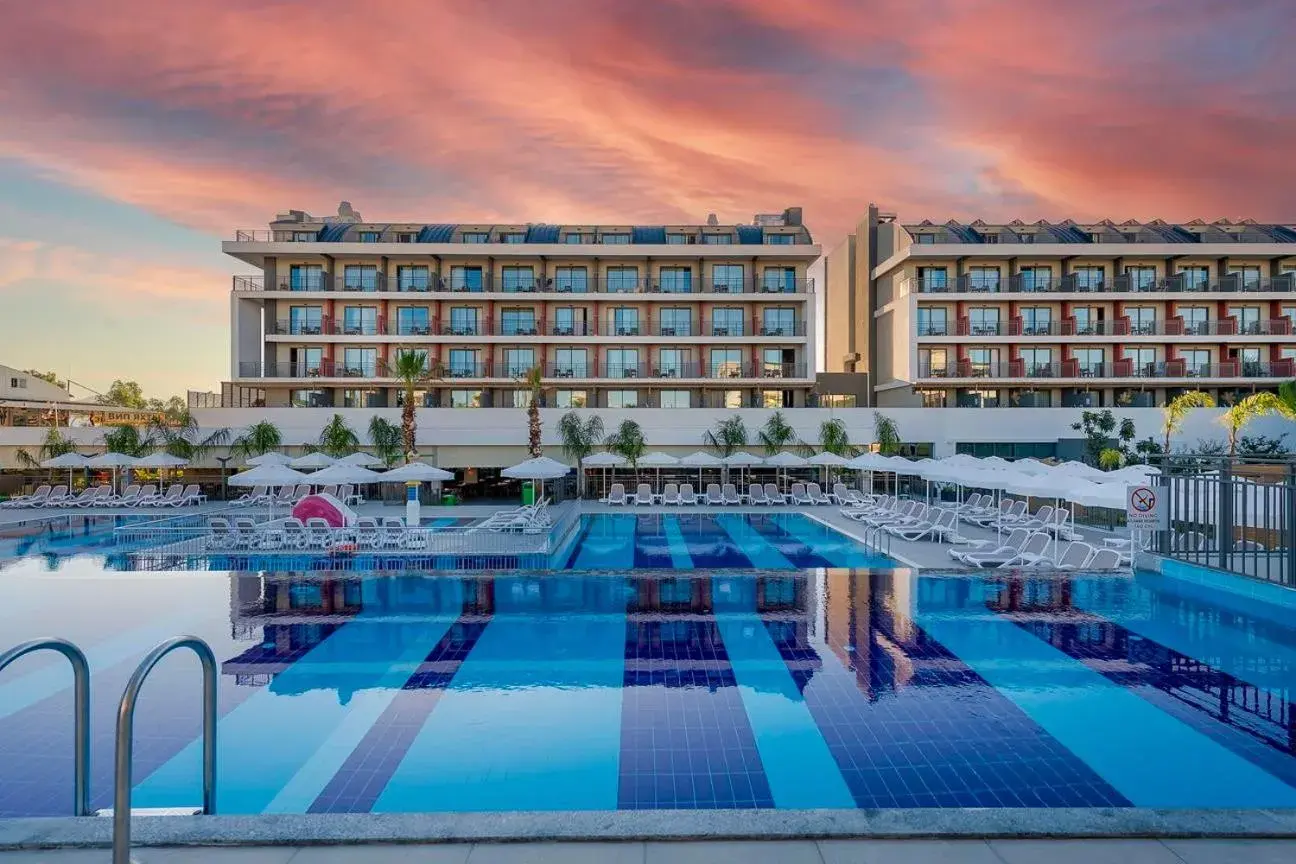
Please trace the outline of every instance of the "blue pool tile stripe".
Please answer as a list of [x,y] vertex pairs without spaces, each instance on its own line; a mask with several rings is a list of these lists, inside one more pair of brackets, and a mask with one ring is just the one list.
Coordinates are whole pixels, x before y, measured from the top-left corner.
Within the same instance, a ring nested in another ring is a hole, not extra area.
[[[832,566],[830,561],[818,552],[813,544],[808,544],[784,530],[779,523],[779,517],[774,514],[753,514],[748,523],[757,535],[762,537],[796,568],[816,568]],[[802,518],[797,515],[796,520]]]
[[671,558],[672,568],[679,570],[693,570],[693,562],[688,550],[687,545],[678,520],[675,516],[664,516],[663,521],[663,530],[667,540]]
[[[544,591],[537,599],[538,611],[525,611],[528,594],[506,604],[513,584],[528,580],[496,579],[496,614],[433,710],[374,805],[373,812],[615,809],[617,804],[626,622],[624,579],[596,580],[607,601],[594,609],[587,602],[576,615],[543,611]],[[570,580],[579,589],[584,580]]]
[[578,549],[573,567],[579,569],[627,570],[634,567],[634,543],[636,527],[636,517],[632,514],[598,514],[593,517]]
[[748,557],[753,567],[768,569],[794,569],[794,565],[760,533],[752,525],[745,517],[737,514],[717,514],[714,521],[731,537],[733,541]]
[[813,809],[854,807],[855,802],[786,665],[760,617],[749,604],[747,591],[734,592],[736,580],[717,578],[713,580],[717,624],[733,669],[777,808]]
[[874,552],[854,539],[828,526],[807,517],[798,516],[794,518],[779,518],[776,524],[785,532],[811,547],[833,567],[860,568],[885,568],[895,566],[894,562],[882,554]]
[[943,609],[934,614],[920,608],[916,622],[1027,713],[1032,719],[1092,767],[1136,806],[1172,808],[1253,807],[1296,807],[1296,790],[1056,649],[991,612],[968,609],[955,616]]

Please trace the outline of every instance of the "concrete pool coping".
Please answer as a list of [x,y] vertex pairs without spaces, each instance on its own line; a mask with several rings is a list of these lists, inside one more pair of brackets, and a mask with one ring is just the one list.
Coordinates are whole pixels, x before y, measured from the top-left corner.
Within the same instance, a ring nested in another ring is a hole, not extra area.
[[[138,816],[133,819],[132,839],[135,846],[290,845],[365,843],[588,841],[843,839],[848,838],[898,839],[1227,838],[1296,838],[1296,810],[1167,810],[1132,808],[984,809],[929,809],[877,810],[704,810],[258,815],[248,816]],[[106,847],[111,842],[112,820],[94,817],[0,819],[0,850]]]

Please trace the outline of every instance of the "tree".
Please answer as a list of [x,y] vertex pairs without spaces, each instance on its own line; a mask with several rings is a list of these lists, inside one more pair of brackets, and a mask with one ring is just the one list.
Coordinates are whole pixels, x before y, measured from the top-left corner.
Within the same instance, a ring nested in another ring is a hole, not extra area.
[[758,431],[757,436],[767,455],[774,455],[795,441],[796,435],[795,430],[788,424],[782,411],[775,411],[762,428]]
[[249,427],[233,441],[231,454],[237,458],[242,459],[263,454],[277,450],[282,446],[282,434],[278,427],[269,421],[264,420],[256,423]]
[[703,437],[704,444],[717,450],[722,457],[729,456],[748,443],[748,433],[740,415],[717,421],[715,428],[706,432]]
[[155,447],[156,443],[152,436],[146,433],[142,434],[137,427],[127,424],[119,424],[108,428],[104,434],[104,444],[107,452],[118,453],[134,457],[142,457],[148,455]]
[[417,420],[416,416],[415,391],[416,385],[426,382],[431,377],[426,367],[427,359],[427,352],[422,350],[404,349],[397,351],[392,369],[395,377],[402,382],[403,390],[403,398],[400,430],[402,446],[407,463],[415,460],[417,456],[416,447]]
[[115,379],[105,394],[101,394],[98,398],[100,404],[139,409],[147,409],[147,403],[143,395],[141,386],[137,382]]
[[64,390],[68,389],[68,381],[59,378],[56,372],[40,372],[34,369],[26,369],[25,372],[35,378],[49,383]]
[[1130,447],[1137,434],[1134,422],[1128,418],[1118,421],[1110,410],[1096,411],[1082,411],[1080,422],[1073,423],[1071,428],[1084,434],[1087,460],[1090,464],[1099,465],[1102,452],[1107,449],[1116,449],[1121,455],[1123,460],[1128,461],[1132,455]]
[[819,442],[821,450],[843,457],[851,457],[857,455],[857,449],[851,444],[845,423],[841,419],[834,418],[825,421],[821,424],[819,432]]
[[183,425],[187,420],[189,415],[186,401],[178,396],[173,396],[164,401],[157,398],[150,398],[145,401],[144,408],[156,412],[164,417],[166,421]]
[[1240,433],[1247,424],[1256,419],[1273,414],[1278,414],[1290,419],[1296,419],[1296,412],[1274,392],[1260,391],[1247,396],[1226,410],[1220,418],[1220,422],[1225,428],[1227,436],[1227,453],[1230,458],[1235,457]]
[[67,438],[55,427],[51,427],[47,432],[37,456],[35,458],[25,450],[20,449],[16,453],[16,458],[19,463],[30,468],[39,467],[40,462],[77,451],[74,442]]
[[874,416],[874,435],[881,455],[893,455],[899,452],[901,440],[897,424],[893,419],[875,411]]
[[535,458],[542,456],[542,427],[539,407],[543,392],[542,387],[542,367],[537,365],[529,369],[524,378],[525,383],[530,391],[530,399],[527,410],[528,426],[528,449],[530,457]]
[[368,427],[368,439],[373,448],[378,459],[382,461],[387,468],[391,468],[405,453],[403,446],[404,439],[403,426],[398,426],[376,414],[371,420]]
[[1296,416],[1296,380],[1283,382],[1278,388],[1278,394],[1279,398],[1290,410]]
[[623,457],[629,462],[632,468],[637,467],[637,463],[646,451],[646,444],[641,427],[637,422],[628,419],[623,420],[615,432],[607,436],[604,443],[607,450]]
[[342,415],[335,413],[330,421],[323,427],[317,440],[316,446],[318,450],[333,458],[340,458],[356,452],[359,445],[359,440],[355,432],[346,422]]
[[1111,471],[1119,469],[1124,462],[1124,456],[1120,449],[1114,448],[1106,448],[1099,454],[1098,461],[1098,466],[1105,471]]
[[1169,401],[1163,409],[1163,428],[1164,440],[1162,448],[1162,452],[1169,454],[1171,446],[1171,437],[1180,431],[1190,411],[1196,408],[1211,408],[1216,406],[1215,399],[1210,395],[1201,391],[1187,391]]
[[1242,457],[1275,459],[1288,456],[1291,452],[1284,442],[1288,433],[1283,433],[1276,438],[1263,435],[1253,436],[1241,436],[1239,444],[1239,453]]
[[579,495],[584,496],[584,479],[583,462],[604,439],[605,433],[603,421],[597,414],[583,419],[576,411],[569,411],[560,418],[557,429],[561,439],[564,455],[577,461]]
[[193,462],[200,460],[214,448],[229,443],[230,431],[224,428],[215,430],[203,437],[199,425],[186,408],[169,423],[155,417],[148,424],[148,438],[159,443],[162,449],[170,455]]

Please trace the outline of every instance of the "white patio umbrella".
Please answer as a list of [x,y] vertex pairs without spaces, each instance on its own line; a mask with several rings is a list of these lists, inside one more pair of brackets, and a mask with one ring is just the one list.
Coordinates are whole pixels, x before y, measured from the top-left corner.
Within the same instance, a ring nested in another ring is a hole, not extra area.
[[367,468],[373,468],[384,464],[382,460],[370,454],[362,452],[357,452],[344,457],[339,461],[346,464],[359,466]]
[[1161,473],[1160,469],[1147,465],[1132,465],[1121,469],[1088,478],[1097,483],[1108,483],[1141,484],[1150,482],[1150,478]]
[[748,468],[755,466],[764,464],[765,459],[745,451],[738,451],[723,458],[723,461],[726,467]]
[[292,457],[282,453],[272,451],[247,459],[245,464],[254,466],[274,464],[279,465],[287,465],[292,462]]
[[819,466],[823,468],[823,481],[826,487],[829,482],[829,469],[845,466],[848,462],[846,458],[834,453],[827,451],[823,451],[813,455],[807,460],[808,464]]
[[420,462],[413,462],[378,475],[378,481],[383,483],[392,482],[443,482],[449,480],[453,480],[455,475],[449,471]]
[[[242,487],[264,486],[268,487],[294,485],[309,481],[309,476],[285,465],[269,462],[232,476],[228,478],[228,485]],[[274,499],[272,495],[268,507],[273,517]]]
[[786,489],[786,469],[790,467],[804,467],[809,464],[807,459],[789,451],[782,451],[765,459],[765,464],[776,468],[782,474],[782,488]]
[[725,464],[721,458],[704,451],[696,451],[681,458],[679,463],[683,466],[698,468],[698,486],[701,490],[703,483],[703,476],[702,472],[704,468],[720,468]]
[[338,461],[320,451],[315,452],[293,459],[288,463],[294,469],[312,468],[316,469],[328,467]]
[[69,491],[73,485],[72,476],[73,469],[86,467],[90,458],[74,452],[70,452],[43,461],[39,463],[42,468],[55,469],[67,468],[69,472],[68,477],[69,481],[68,485]]
[[349,464],[339,461],[325,468],[307,475],[307,481],[316,486],[330,485],[348,483],[361,484],[381,482],[386,474],[373,471],[362,466]]
[[1011,463],[1013,469],[1021,473],[1038,474],[1045,474],[1050,473],[1054,467],[1031,457],[1022,459],[1016,460]]
[[656,469],[656,478],[658,487],[660,487],[660,469],[663,467],[671,467],[679,464],[679,458],[659,451],[655,451],[647,454],[643,457],[639,459],[637,463],[639,467],[650,467]]
[[1054,477],[1058,476],[1077,477],[1087,479],[1101,477],[1106,473],[1100,469],[1079,461],[1068,461],[1053,467],[1048,476]]
[[155,468],[160,469],[182,467],[189,464],[189,460],[163,452],[158,452],[137,460],[132,467],[139,468]]
[[525,461],[516,465],[503,469],[501,475],[512,479],[535,480],[541,481],[541,497],[543,493],[543,481],[547,479],[555,479],[565,476],[572,470],[570,466],[547,457],[539,456]]
[[608,469],[623,465],[626,461],[625,457],[609,451],[595,453],[581,461],[585,469],[592,467],[600,467],[604,469],[604,486],[605,494],[608,483]]
[[90,458],[86,463],[87,467],[100,468],[113,468],[113,490],[117,489],[118,472],[120,468],[132,466],[138,462],[137,458],[122,453],[108,452]]

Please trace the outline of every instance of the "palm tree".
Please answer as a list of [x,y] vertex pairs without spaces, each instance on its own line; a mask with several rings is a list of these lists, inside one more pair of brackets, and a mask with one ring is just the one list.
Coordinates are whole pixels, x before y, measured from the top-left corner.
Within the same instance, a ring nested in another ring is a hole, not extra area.
[[722,457],[726,457],[748,444],[748,434],[745,426],[740,416],[734,416],[729,418],[718,421],[714,429],[706,432],[703,437],[704,444],[717,450]]
[[898,451],[901,441],[896,422],[891,418],[875,411],[874,416],[875,437],[877,441],[880,455],[892,455]]
[[1164,436],[1163,453],[1170,454],[1171,436],[1180,431],[1190,411],[1196,408],[1210,408],[1216,405],[1215,399],[1210,395],[1201,391],[1187,391],[1169,401],[1163,409],[1163,432]]
[[150,434],[141,434],[137,427],[127,424],[121,424],[110,427],[104,434],[104,444],[107,452],[118,453],[134,457],[142,457],[148,455],[155,447],[156,442]]
[[375,454],[384,464],[387,468],[391,468],[403,455],[403,448],[404,436],[402,427],[392,423],[381,416],[375,415],[371,420],[368,427],[368,442],[373,446]]
[[282,445],[282,434],[278,427],[269,421],[262,420],[249,427],[233,441],[231,448],[231,454],[240,460],[278,450]]
[[1283,382],[1278,388],[1278,395],[1280,400],[1296,415],[1296,380]]
[[528,446],[529,454],[533,459],[542,456],[541,438],[542,434],[542,427],[539,406],[543,394],[542,385],[542,366],[536,365],[529,369],[523,379],[530,392],[530,399],[527,411],[528,423]]
[[1100,452],[1098,459],[1098,467],[1105,471],[1111,471],[1119,469],[1122,465],[1124,461],[1124,455],[1119,449],[1113,448],[1106,448]]
[[26,467],[32,468],[39,467],[40,462],[77,451],[76,445],[62,434],[57,427],[51,427],[48,431],[38,452],[38,457],[34,457],[25,450],[19,449],[15,454],[18,462]]
[[584,419],[575,411],[569,411],[560,418],[557,428],[562,441],[564,455],[577,461],[579,494],[583,497],[584,485],[583,460],[589,456],[604,438],[605,434],[603,420],[596,414]]
[[629,462],[632,468],[637,468],[637,462],[646,452],[646,444],[641,427],[637,422],[628,419],[622,421],[617,430],[606,438],[604,442],[606,449],[623,457]]
[[775,411],[763,428],[758,431],[758,437],[767,455],[774,455],[794,441],[796,436],[795,430],[787,423],[782,411]]
[[1237,442],[1244,427],[1253,420],[1272,414],[1278,414],[1289,419],[1296,419],[1296,411],[1274,392],[1262,391],[1247,396],[1232,406],[1219,418],[1221,423],[1225,427],[1228,438],[1228,457],[1233,458],[1236,454]]
[[394,364],[392,368],[393,375],[402,382],[403,390],[403,398],[400,431],[402,445],[407,463],[416,460],[416,438],[417,426],[415,398],[415,386],[432,378],[427,369],[427,354],[426,350],[401,349],[396,352]]
[[359,445],[359,439],[354,431],[340,414],[334,414],[331,420],[323,427],[318,438],[316,446],[318,450],[333,458],[340,458],[356,452]]
[[196,420],[186,409],[173,415],[172,423],[155,417],[149,424],[149,437],[161,443],[161,449],[173,456],[193,462],[199,461],[214,448],[229,443],[230,430],[224,428],[215,430],[203,438],[200,428]]
[[819,443],[822,450],[843,457],[851,457],[857,455],[857,449],[851,444],[845,423],[840,419],[835,418],[824,421],[821,425],[819,432]]

